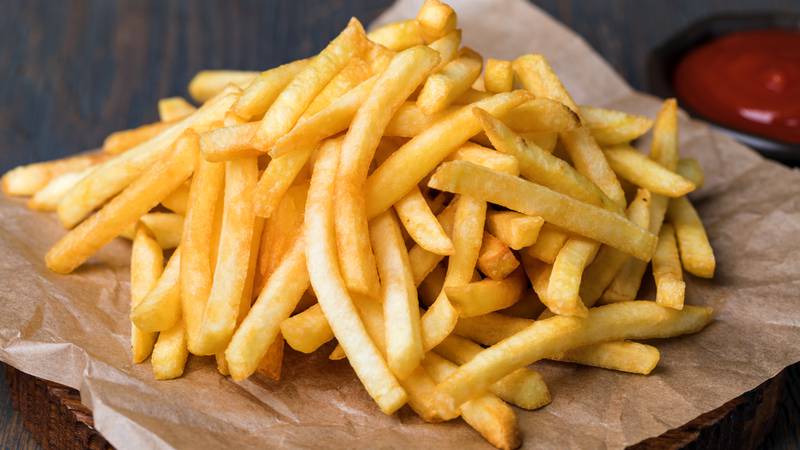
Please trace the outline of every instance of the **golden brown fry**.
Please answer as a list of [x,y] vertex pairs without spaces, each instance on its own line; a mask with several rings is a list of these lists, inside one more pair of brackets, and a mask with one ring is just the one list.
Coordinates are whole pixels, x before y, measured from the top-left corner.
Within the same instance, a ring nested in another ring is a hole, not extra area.
[[697,160],[692,158],[681,158],[678,162],[676,169],[678,174],[694,183],[698,189],[703,186],[705,179],[703,168]]
[[558,316],[534,322],[531,326],[481,352],[438,386],[441,391],[452,396],[458,405],[478,395],[498,380],[512,372],[547,357],[560,354],[565,351],[601,342],[628,339],[644,339],[669,337],[696,332],[709,323],[712,317],[712,308],[687,306],[681,311],[665,308],[653,302],[637,301],[620,303],[593,308],[586,319]]
[[289,318],[284,320],[281,324],[281,331],[287,343],[295,350],[304,353],[311,353],[317,350],[321,346],[334,338],[333,332],[328,324],[327,320],[319,304],[315,304],[304,311]]
[[[490,391],[504,400],[521,408],[529,410],[537,409],[550,403],[550,396],[549,391],[541,375],[533,369],[522,368],[508,375],[491,386]],[[452,334],[434,349],[436,353],[457,364],[465,364],[483,350],[481,346],[468,339],[453,335]]]
[[430,179],[428,185],[436,189],[467,195],[527,214],[540,216],[545,220],[574,233],[596,240],[624,251],[644,261],[649,260],[655,250],[656,237],[619,215],[604,209],[578,201],[536,184],[484,168],[468,162],[460,161],[453,161],[442,164]]
[[200,146],[203,157],[209,161],[216,162],[220,162],[245,157],[259,156],[261,153],[253,147],[251,141],[259,126],[258,122],[235,124],[230,126],[215,128],[201,134]]
[[487,216],[487,230],[512,249],[517,250],[533,245],[537,241],[540,232],[544,224],[544,220],[540,217],[536,216],[529,216],[511,211],[490,211]]
[[528,54],[518,57],[513,63],[513,68],[515,74],[523,86],[537,97],[550,98],[566,106],[576,113],[579,113],[579,109],[543,55],[537,54]]
[[609,198],[613,201],[617,211],[621,211],[625,204],[625,196],[618,179],[612,170],[604,154],[597,144],[587,128],[580,127],[573,130],[560,133],[559,135],[566,151],[577,170],[593,182]]
[[453,107],[430,115],[424,113],[415,102],[405,102],[397,111],[389,123],[384,131],[384,136],[389,136],[413,138],[424,131],[432,125],[453,112],[457,109]]
[[188,356],[187,341],[185,330],[185,326],[182,322],[178,322],[174,327],[167,331],[161,332],[155,345],[151,359],[151,363],[155,378],[159,380],[173,379],[180,377],[183,373]]
[[418,21],[413,19],[390,23],[382,26],[368,33],[367,36],[371,41],[381,45],[393,51],[399,52],[415,46],[425,44],[421,27]]
[[381,293],[385,326],[385,353],[388,364],[393,373],[401,380],[406,379],[422,361],[424,354],[420,326],[419,303],[406,248],[401,235],[399,225],[390,210],[370,221],[370,236],[381,281]]
[[[144,299],[157,283],[163,269],[163,252],[147,229],[141,225],[137,227],[131,251],[131,310],[135,309]],[[139,329],[132,320],[131,325],[131,344],[132,362],[137,363],[143,362],[151,354],[157,334]]]
[[530,100],[518,106],[501,117],[503,122],[509,127],[518,133],[541,132],[560,132],[572,130],[580,125],[580,119],[578,115],[566,106],[552,99],[542,97]]
[[678,148],[677,104],[676,99],[668,99],[663,102],[662,107],[657,115],[653,131],[653,139],[650,157],[670,171],[675,171],[679,159]]
[[522,269],[518,269],[503,280],[497,280],[487,279],[456,286],[444,286],[447,297],[458,311],[460,317],[472,317],[482,315],[509,307],[519,300],[525,287],[525,278]]
[[445,289],[449,287],[465,285],[471,281],[474,273],[481,245],[487,205],[485,201],[477,200],[467,196],[461,196],[456,201],[456,207],[453,225],[452,238],[455,251],[449,258],[444,284],[444,288],[437,299],[422,317],[422,327],[423,343],[426,351],[434,347],[451,332],[457,321],[458,313],[449,300]]
[[479,76],[482,68],[482,57],[474,51],[466,47],[461,49],[457,58],[449,62],[439,71],[431,75],[426,81],[417,98],[417,104],[423,112],[430,115],[444,110],[465,92],[466,92]]
[[682,309],[684,304],[685,286],[682,276],[682,270],[674,230],[671,224],[664,224],[661,229],[657,249],[652,261],[653,275],[655,279],[657,292],[656,300],[658,304],[676,309]]
[[258,72],[244,71],[222,70],[204,70],[199,72],[193,77],[188,86],[188,90],[192,98],[199,103],[204,103],[216,96],[223,91],[231,84],[241,89],[247,86],[258,76]]
[[630,146],[626,145],[620,145],[603,150],[612,169],[621,177],[640,187],[647,189],[653,193],[671,197],[679,197],[695,190],[694,183],[667,169]]
[[184,222],[184,217],[178,214],[157,212],[143,215],[140,220],[153,234],[161,248],[165,250],[175,248],[180,244]]
[[519,266],[519,262],[511,251],[508,246],[491,234],[485,232],[484,235],[477,263],[478,269],[486,276],[494,280],[503,280]]
[[583,120],[584,124],[590,131],[596,142],[602,146],[610,146],[629,143],[643,135],[652,127],[653,121],[647,117],[629,114],[619,111],[587,106],[580,106],[580,114]]
[[424,249],[433,253],[441,255],[450,255],[454,252],[453,244],[441,225],[433,214],[419,189],[415,187],[412,191],[395,204],[394,208],[405,229],[416,243]]
[[[427,251],[417,244],[409,250],[409,257],[411,264],[415,284],[419,285],[429,272],[435,268],[444,257],[444,256]],[[451,236],[452,232],[456,203],[455,200],[436,217],[447,235]]]
[[686,197],[670,200],[667,216],[674,226],[680,253],[680,258],[684,268],[688,272],[696,276],[706,278],[712,278],[715,270],[715,257],[704,227],[697,212]]
[[285,341],[280,333],[279,333],[260,362],[256,370],[255,375],[261,378],[265,378],[276,382],[280,381],[285,343]]
[[110,154],[117,154],[121,153],[153,138],[175,124],[163,121],[144,125],[131,129],[118,131],[114,132],[107,136],[103,143],[102,148],[103,152]]
[[41,211],[55,211],[59,203],[66,193],[92,171],[92,166],[82,170],[73,172],[67,172],[54,177],[43,187],[34,194],[28,201],[27,206],[31,209]]
[[544,223],[534,244],[526,249],[525,252],[532,257],[549,264],[553,264],[558,254],[563,246],[570,236],[568,233],[549,223]]
[[553,265],[551,274],[549,278],[546,297],[549,302],[560,305],[556,308],[564,315],[568,311],[579,317],[586,317],[587,311],[579,295],[581,280],[584,269],[595,256],[599,248],[599,244],[592,240],[580,237],[573,237],[568,240],[559,252]]
[[418,12],[416,19],[420,26],[426,41],[429,42],[436,40],[455,29],[457,24],[457,16],[454,10],[447,4],[438,0],[426,0]]
[[516,176],[520,174],[519,163],[513,155],[505,154],[472,142],[467,142],[449,156],[446,160],[462,160],[467,161],[507,174]]
[[[302,231],[304,208],[309,185],[304,183],[289,188],[276,210],[265,222],[258,260],[258,272],[264,283],[278,266],[286,253],[292,246]],[[259,293],[263,287],[263,283],[256,283],[256,289]]]
[[167,98],[163,98],[158,101],[158,107],[159,117],[162,122],[170,122],[182,119],[196,111],[196,108],[188,102],[182,97],[171,97]]
[[297,305],[302,295],[309,288],[309,282],[305,254],[305,242],[301,236],[296,241],[271,276],[247,315],[233,335],[225,351],[225,357],[233,380],[243,380],[254,373],[272,345],[279,335],[281,323],[288,318]]
[[130,316],[133,323],[141,330],[149,332],[167,331],[180,321],[181,316],[180,293],[180,267],[181,253],[180,249],[176,249],[154,285],[132,310]]
[[240,94],[235,87],[224,91],[217,97],[208,102],[190,116],[171,126],[157,136],[133,148],[121,155],[100,164],[68,192],[59,204],[58,215],[61,222],[68,228],[72,227],[101,205],[135,181],[146,171],[151,170],[170,152],[177,139],[187,130],[202,132],[207,127],[221,119]]
[[660,359],[660,353],[656,347],[629,341],[614,341],[573,349],[555,357],[549,358],[554,360],[577,363],[584,365],[637,374],[648,375],[656,366]]
[[439,57],[437,52],[425,46],[417,46],[397,54],[376,82],[369,96],[358,110],[342,144],[342,153],[338,168],[335,189],[335,206],[337,213],[335,224],[338,254],[343,277],[349,290],[365,296],[376,296],[380,288],[374,259],[368,238],[368,227],[363,186],[367,178],[370,162],[379,143],[384,129],[396,111],[438,63]]
[[462,33],[460,29],[454,29],[440,38],[430,43],[429,47],[437,51],[440,56],[440,62],[434,69],[434,71],[438,71],[455,58],[458,53],[459,47],[461,43]]
[[318,55],[312,59],[304,69],[297,74],[294,78],[277,97],[266,112],[253,139],[253,146],[263,152],[268,151],[280,137],[287,133],[295,124],[299,118],[315,97],[325,86],[348,62],[352,57],[361,55],[367,47],[367,41],[362,25],[355,19],[351,19],[347,27]]
[[259,118],[264,114],[282,91],[309,63],[310,59],[304,59],[291,62],[265,71],[257,75],[244,89],[241,96],[233,106],[231,111],[242,119],[247,121]]
[[5,194],[16,196],[28,196],[33,195],[43,188],[54,178],[66,173],[80,171],[92,166],[101,160],[100,154],[82,154],[57,160],[35,163],[17,167],[4,174],[0,180],[0,187]]
[[315,165],[306,206],[304,230],[307,244],[307,266],[311,282],[322,310],[351,365],[369,393],[385,413],[390,414],[406,403],[407,396],[391,372],[375,344],[369,336],[346,288],[339,269],[336,254],[333,195],[341,141],[327,141],[321,148]]
[[260,217],[269,218],[290,187],[297,178],[317,147],[315,144],[272,159],[264,171],[255,188],[255,201],[254,206],[256,214]]
[[252,205],[258,169],[256,158],[243,158],[225,163],[225,180],[223,216],[212,284],[198,331],[194,349],[201,354],[213,354],[224,350],[234,331],[247,275],[247,270],[241,270],[249,263],[252,238],[255,222],[255,215]]
[[108,203],[96,214],[92,216],[59,240],[47,253],[46,260],[48,268],[58,273],[70,273],[104,245],[120,234],[123,230],[152,208],[187,179],[192,173],[198,152],[198,138],[195,133],[187,132],[176,143],[171,153],[159,164],[153,166],[123,192]]
[[[465,107],[451,114],[430,127],[397,150],[369,176],[366,185],[367,216],[371,218],[387,209],[405,195],[451,153],[480,131],[480,121],[472,114],[471,107]],[[527,99],[529,94],[522,91],[515,91],[508,93],[498,94],[475,104],[493,114],[500,114]]]
[[348,63],[322,90],[315,98],[303,114],[300,120],[311,116],[324,109],[334,101],[375,74],[369,64],[364,58],[356,57],[351,59]]
[[[468,401],[462,403],[459,407],[462,419],[466,422],[483,436],[486,440],[499,449],[510,450],[519,447],[521,443],[516,417],[512,409],[494,394],[484,391],[476,395]],[[445,381],[456,373],[458,366],[433,353],[429,353],[422,364],[438,383]]]
[[484,85],[487,92],[495,93],[508,92],[513,89],[513,71],[511,62],[506,60],[501,60],[492,58],[488,58],[484,72]]

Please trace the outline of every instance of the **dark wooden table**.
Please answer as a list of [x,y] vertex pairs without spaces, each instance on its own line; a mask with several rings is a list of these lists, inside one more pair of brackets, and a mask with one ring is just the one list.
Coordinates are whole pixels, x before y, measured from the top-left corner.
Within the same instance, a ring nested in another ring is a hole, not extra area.
[[[118,1],[104,0],[4,0],[0,8],[0,173],[20,164],[62,156],[98,145],[109,132],[156,120],[155,102],[162,97],[186,94],[185,86],[195,72],[206,67],[259,70],[316,52],[343,27],[350,16],[357,16],[366,24],[391,4],[391,0],[288,0],[282,1],[230,0],[181,1],[143,0]],[[644,67],[648,50],[696,19],[715,12],[765,9],[800,12],[799,0],[592,0],[536,0],[535,3],[579,33],[592,45],[636,88],[646,89]],[[772,449],[800,449],[800,370],[795,366],[789,375],[792,380],[775,427],[763,446]],[[37,448],[10,407],[5,381],[0,378],[0,447],[5,448]]]

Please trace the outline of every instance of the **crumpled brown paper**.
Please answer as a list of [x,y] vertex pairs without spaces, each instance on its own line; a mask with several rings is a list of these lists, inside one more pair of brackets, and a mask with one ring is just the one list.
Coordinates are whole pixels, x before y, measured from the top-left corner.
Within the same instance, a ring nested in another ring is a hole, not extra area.
[[[0,199],[0,360],[28,373],[80,389],[84,403],[93,409],[97,429],[117,448],[181,448],[204,449],[257,447],[344,448],[489,448],[488,444],[463,423],[425,424],[405,408],[394,416],[384,416],[365,393],[345,361],[330,362],[325,350],[309,356],[288,351],[281,383],[249,381],[237,384],[218,375],[210,359],[191,358],[184,378],[163,382],[153,380],[149,364],[131,365],[128,338],[128,244],[114,241],[87,265],[68,276],[55,275],[44,268],[43,255],[63,232],[55,217],[26,210],[20,200]],[[681,153],[699,159],[707,172],[706,187],[693,195],[715,249],[718,265],[715,280],[687,279],[687,303],[711,305],[718,311],[717,320],[700,334],[656,343],[662,353],[661,364],[647,377],[553,363],[538,363],[554,397],[552,404],[536,412],[517,411],[526,448],[620,448],[681,425],[760,384],[800,358],[800,230],[800,173],[766,160],[703,124],[681,117]],[[450,0],[458,12],[465,42],[486,56],[512,58],[527,51],[545,53],[577,101],[654,116],[660,104],[656,99],[634,92],[582,40],[532,6],[517,0]],[[379,22],[413,17],[420,1],[401,1],[384,14]]]

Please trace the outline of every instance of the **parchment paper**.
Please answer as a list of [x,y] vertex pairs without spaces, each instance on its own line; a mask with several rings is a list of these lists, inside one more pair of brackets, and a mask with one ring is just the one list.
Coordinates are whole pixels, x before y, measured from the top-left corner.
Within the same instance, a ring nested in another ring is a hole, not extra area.
[[[128,338],[128,243],[112,242],[92,262],[67,277],[48,272],[43,263],[44,252],[64,233],[53,216],[27,211],[20,200],[0,199],[0,360],[28,373],[80,389],[84,403],[93,410],[96,427],[117,448],[181,448],[204,449],[258,447],[339,448],[491,448],[462,422],[426,425],[405,409],[393,417],[382,415],[359,384],[346,362],[327,361],[328,348],[309,357],[289,350],[281,383],[233,382],[218,375],[210,359],[192,358],[183,379],[154,382],[149,364],[131,365]],[[526,448],[620,448],[681,425],[760,384],[800,358],[800,191],[800,174],[773,163],[703,125],[681,117],[681,152],[700,160],[707,172],[707,186],[692,196],[706,224],[718,261],[715,280],[687,279],[687,303],[711,305],[718,311],[717,320],[700,334],[657,343],[663,358],[654,373],[646,377],[553,363],[538,363],[553,395],[553,404],[533,413],[517,410]],[[466,43],[487,56],[511,58],[525,52],[544,52],[578,102],[608,106],[653,116],[660,105],[656,99],[633,92],[583,41],[534,7],[517,0],[453,0]],[[378,19],[382,22],[415,16],[419,1],[401,1]]]

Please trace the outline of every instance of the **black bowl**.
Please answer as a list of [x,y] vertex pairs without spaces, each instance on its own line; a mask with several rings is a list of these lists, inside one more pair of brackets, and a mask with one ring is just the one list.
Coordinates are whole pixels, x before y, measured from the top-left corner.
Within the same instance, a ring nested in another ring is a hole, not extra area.
[[[659,97],[676,97],[673,85],[673,75],[676,67],[687,52],[712,40],[734,32],[761,29],[779,29],[800,30],[800,14],[783,12],[759,12],[755,13],[735,13],[715,15],[696,21],[651,51],[647,60],[648,90]],[[794,166],[800,166],[800,145],[776,140],[732,128],[718,123],[684,106],[692,116],[704,120],[743,143],[755,149],[766,157]]]

